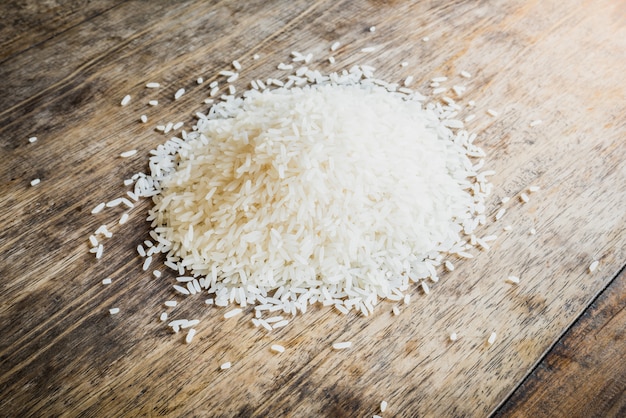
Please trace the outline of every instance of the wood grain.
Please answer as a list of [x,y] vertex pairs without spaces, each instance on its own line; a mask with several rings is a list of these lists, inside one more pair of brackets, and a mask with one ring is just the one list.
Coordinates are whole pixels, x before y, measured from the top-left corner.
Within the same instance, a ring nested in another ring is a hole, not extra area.
[[626,272],[624,270],[599,297],[582,317],[550,351],[547,357],[493,417],[545,417],[626,417],[626,365],[622,360],[626,354]]
[[[58,13],[69,17],[43,32],[7,30],[12,57],[0,64],[0,197],[0,297],[0,392],[0,416],[365,416],[377,413],[381,399],[389,402],[388,416],[485,416],[492,412],[529,373],[544,354],[626,264],[626,168],[626,105],[622,71],[626,56],[626,1],[452,2],[320,1],[316,2],[160,1],[130,1],[73,14],[69,5]],[[159,123],[181,120],[189,127],[209,88],[194,81],[200,75],[210,82],[236,58],[244,67],[236,88],[246,89],[246,80],[281,76],[275,65],[295,50],[314,53],[314,66],[330,72],[361,62],[375,66],[380,77],[397,82],[412,74],[425,93],[430,77],[450,75],[450,83],[468,85],[461,105],[474,98],[478,105],[461,113],[479,116],[469,125],[488,154],[486,168],[498,171],[488,209],[492,220],[502,197],[511,196],[504,219],[484,226],[483,233],[500,235],[491,250],[471,260],[455,260],[456,270],[445,274],[428,297],[414,289],[411,302],[394,318],[390,302],[381,302],[373,317],[345,316],[316,306],[283,329],[269,334],[251,326],[249,314],[224,321],[222,309],[205,307],[202,297],[178,298],[170,289],[174,275],[166,270],[159,281],[141,270],[142,261],[133,249],[147,237],[146,201],[129,211],[132,220],[123,228],[116,225],[121,209],[90,216],[93,206],[123,194],[122,180],[146,168],[147,151],[168,139],[152,129]],[[172,318],[201,318],[195,342],[187,347],[181,334],[172,335],[158,319],[168,298],[181,301],[177,308],[167,310]],[[99,263],[88,253],[87,236],[105,222],[114,233]],[[45,9],[13,11],[14,21],[45,19]],[[526,205],[516,197],[532,183],[542,186]],[[326,61],[333,41],[342,41],[334,67]],[[353,340],[352,350],[336,352],[330,346],[337,340]],[[137,159],[121,160],[118,155],[131,148],[139,151]],[[268,351],[273,342],[288,347],[281,356]],[[503,282],[510,273],[522,277],[518,287]],[[593,259],[601,260],[601,268],[592,275],[586,269]],[[143,88],[147,81],[160,81],[164,87],[157,91]],[[173,101],[173,93],[182,86],[188,90],[181,100]],[[118,106],[125,93],[134,96],[127,108]],[[499,336],[491,348],[485,342],[492,330]],[[361,47],[377,45],[375,54],[360,53]],[[453,330],[461,337],[453,345],[447,338]],[[231,370],[218,370],[223,361],[234,362]],[[530,129],[529,121],[542,118],[545,123]],[[120,315],[108,316],[109,307],[120,307]],[[468,81],[458,75],[462,69],[473,73]],[[499,111],[497,119],[485,114],[490,107]],[[147,101],[158,97],[159,107],[147,107]],[[7,17],[11,5],[1,4],[0,12]],[[104,277],[114,278],[111,286],[100,285]],[[141,113],[150,117],[147,125],[138,122]],[[41,178],[41,185],[29,187],[32,178]],[[35,134],[40,140],[30,145],[26,139]]]

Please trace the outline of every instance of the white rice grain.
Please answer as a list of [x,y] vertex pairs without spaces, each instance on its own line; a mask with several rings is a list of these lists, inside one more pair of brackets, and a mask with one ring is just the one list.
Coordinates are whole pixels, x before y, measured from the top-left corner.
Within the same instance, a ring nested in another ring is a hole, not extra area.
[[530,128],[531,127],[534,127],[539,125],[542,124],[543,121],[539,119],[538,120],[534,120],[529,123]]
[[120,311],[120,309],[116,307],[114,308],[109,309],[109,311],[110,315],[114,315],[119,313]]
[[521,193],[520,196],[520,200],[524,203],[529,203],[529,198],[527,194],[525,193]]
[[168,318],[168,314],[167,312],[163,312],[161,313],[159,318],[161,322],[165,322]]
[[158,88],[160,87],[160,83],[156,82],[149,82],[146,84],[146,88]]
[[167,300],[169,301],[165,301],[164,304],[167,307],[176,307],[177,305],[177,301],[171,300]]
[[196,333],[196,331],[194,328],[190,328],[186,336],[185,341],[186,344],[190,344],[192,341]]
[[588,269],[590,273],[593,273],[597,269],[599,265],[599,261],[598,260],[594,260],[590,265]]
[[125,106],[130,103],[131,99],[131,96],[129,95],[125,95],[121,102],[121,106]]
[[489,337],[487,341],[488,344],[491,345],[495,342],[497,336],[496,332],[492,332]]
[[462,77],[467,78],[471,78],[471,74],[469,72],[465,71],[461,71],[460,74]]
[[489,109],[485,112],[488,112],[486,113],[493,117],[497,117],[499,114],[496,110],[492,109]]
[[185,93],[186,90],[183,88],[181,88],[177,90],[174,96],[174,99],[177,100],[181,98]]
[[147,123],[148,121],[148,119],[146,115],[144,114],[145,115],[141,115],[140,120],[143,123]]
[[515,284],[519,284],[520,282],[520,281],[519,277],[515,276],[508,276],[506,280],[508,283]]
[[126,223],[127,222],[129,218],[129,214],[124,212],[120,218],[118,223],[121,225]]
[[224,316],[225,319],[231,318],[242,313],[242,309],[240,308],[236,308],[225,313]]
[[97,205],[92,209],[91,214],[97,214],[101,212],[105,207],[106,204],[103,202]]
[[147,103],[151,106],[157,106],[158,104],[158,100],[151,100]]
[[377,49],[374,47],[366,47],[361,49],[361,53],[362,52],[366,53],[373,52]]
[[495,216],[495,219],[496,221],[502,218],[503,215],[505,214],[506,210],[505,208],[500,208],[502,209],[499,209]]
[[108,285],[112,283],[112,279],[110,278],[106,278],[102,280],[102,284],[104,285]]
[[348,341],[346,342],[337,342],[332,344],[332,348],[336,350],[339,350],[351,348],[352,344],[353,343]]
[[456,332],[453,332],[449,334],[449,340],[453,342],[457,340],[458,338],[458,336]]
[[233,62],[232,60],[232,65],[234,68],[234,69],[238,71],[242,69],[242,67],[240,63],[236,60],[234,60]]
[[231,362],[225,362],[220,365],[220,369],[223,370],[230,369],[232,365]]
[[38,138],[36,137],[31,137],[28,139],[29,143],[33,143],[37,141]]
[[178,285],[173,285],[173,288],[178,292],[184,295],[190,295],[190,293],[188,289],[182,286]]
[[133,156],[137,154],[137,150],[135,149],[127,151],[121,153],[119,157],[126,158]]
[[99,244],[96,251],[95,255],[96,259],[101,259],[103,254],[103,245],[101,244]]
[[38,178],[36,178],[32,180],[31,179],[30,184],[31,186],[35,186],[39,184],[40,183],[40,179]]
[[277,344],[273,344],[272,346],[271,344],[270,350],[271,350],[278,353],[282,353],[285,351],[285,347],[281,345]]
[[271,327],[274,329],[275,329],[286,326],[288,324],[288,320],[283,320],[278,322],[277,322],[272,325]]
[[147,271],[152,261],[152,256],[150,256],[145,259],[145,260],[142,267],[143,271]]
[[380,410],[381,412],[385,412],[386,408],[387,410],[388,403],[384,400],[383,400],[380,405]]
[[341,43],[337,41],[335,42],[331,45],[330,50],[334,52],[335,51],[339,48],[341,44],[339,44]]

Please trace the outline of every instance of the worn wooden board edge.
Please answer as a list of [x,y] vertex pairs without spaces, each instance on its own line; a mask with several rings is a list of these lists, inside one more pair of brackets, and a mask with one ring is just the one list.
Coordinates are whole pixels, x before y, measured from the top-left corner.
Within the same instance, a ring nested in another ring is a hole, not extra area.
[[501,405],[494,411],[493,418],[516,417],[626,417],[626,364],[623,360],[626,356],[626,265],[577,320],[551,348],[547,354]]

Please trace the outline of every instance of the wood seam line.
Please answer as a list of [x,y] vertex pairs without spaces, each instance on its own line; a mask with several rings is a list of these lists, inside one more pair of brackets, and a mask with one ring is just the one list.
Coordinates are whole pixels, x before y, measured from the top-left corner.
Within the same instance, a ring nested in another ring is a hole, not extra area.
[[527,373],[514,388],[512,388],[508,395],[499,403],[489,415],[489,417],[493,417],[500,412],[501,412],[505,405],[508,404],[517,391],[525,384],[554,349],[558,343],[562,341],[567,334],[576,326],[585,314],[598,300],[604,293],[617,279],[621,275],[626,273],[626,263],[621,268],[607,284],[605,287],[601,288],[589,303],[574,320],[548,348],[535,364],[531,367]]

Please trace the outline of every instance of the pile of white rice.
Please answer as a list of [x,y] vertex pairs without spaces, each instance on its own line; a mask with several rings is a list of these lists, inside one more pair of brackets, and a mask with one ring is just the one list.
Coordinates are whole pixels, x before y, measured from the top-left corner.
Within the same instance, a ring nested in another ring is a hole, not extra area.
[[189,293],[208,292],[212,298],[206,301],[223,307],[231,303],[256,305],[258,318],[263,311],[305,312],[308,304],[320,302],[346,313],[353,309],[368,315],[380,299],[401,300],[412,282],[438,281],[436,268],[449,253],[468,257],[465,235],[472,234],[477,225],[484,222],[484,200],[491,187],[477,171],[483,163],[473,164],[471,158],[484,155],[455,117],[457,108],[438,104],[423,105],[424,96],[397,92],[396,87],[376,79],[357,66],[348,72],[326,76],[317,73],[289,88],[253,90],[214,105],[207,115],[200,114],[194,130],[173,138],[150,153],[150,175],[140,174],[135,184],[135,195],[152,197],[154,204],[147,219],[152,223],[153,253],[166,253],[166,265],[179,272],[178,282],[188,283]]

